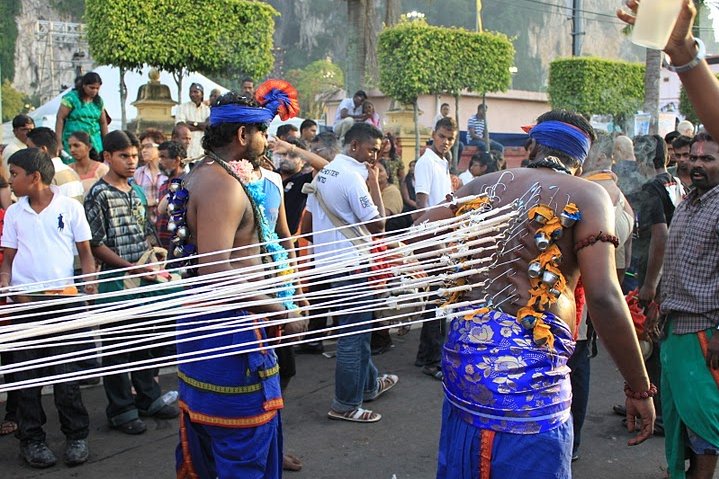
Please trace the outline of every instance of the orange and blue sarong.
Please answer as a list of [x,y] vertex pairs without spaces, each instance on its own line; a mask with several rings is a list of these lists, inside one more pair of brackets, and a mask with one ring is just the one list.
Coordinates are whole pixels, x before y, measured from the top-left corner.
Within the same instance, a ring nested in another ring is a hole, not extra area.
[[[282,436],[279,410],[283,407],[276,356],[273,350],[246,352],[258,346],[249,342],[267,339],[263,327],[249,328],[247,324],[220,327],[205,331],[194,332],[189,329],[206,324],[218,325],[217,320],[226,319],[232,321],[248,314],[240,309],[189,317],[177,321],[177,340],[188,339],[192,340],[177,343],[178,354],[191,353],[226,347],[235,354],[185,363],[178,366],[180,419],[180,441],[176,454],[177,479],[227,478],[272,479],[281,477],[282,457]],[[200,336],[218,332],[225,333],[208,339]],[[198,353],[195,357],[208,357],[218,352]]]
[[571,457],[573,434],[570,409],[571,403],[571,387],[567,362],[574,349],[572,334],[565,323],[550,313],[545,313],[543,318],[555,337],[554,348],[536,347],[530,331],[525,330],[511,315],[496,310],[475,314],[467,307],[468,315],[452,320],[443,352],[443,363],[445,400],[438,458],[437,479],[480,479],[503,478],[567,479],[571,477]]

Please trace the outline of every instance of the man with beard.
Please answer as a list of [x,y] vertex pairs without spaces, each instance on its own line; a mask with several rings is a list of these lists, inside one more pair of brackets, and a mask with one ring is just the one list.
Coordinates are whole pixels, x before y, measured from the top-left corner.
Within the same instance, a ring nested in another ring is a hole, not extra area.
[[[197,354],[217,348],[232,351],[231,355],[182,364],[178,367],[181,441],[177,448],[177,477],[182,479],[197,477],[247,477],[268,479],[280,477],[282,464],[282,435],[279,411],[283,406],[276,356],[273,350],[250,351],[257,340],[266,341],[272,334],[263,324],[262,315],[274,320],[282,319],[293,305],[281,292],[290,290],[291,285],[283,285],[273,295],[258,293],[244,299],[248,307],[235,306],[223,311],[178,320],[178,337],[187,341],[177,343],[178,354]],[[276,254],[281,248],[268,228],[258,195],[249,188],[247,174],[258,168],[267,144],[267,127],[279,108],[285,120],[296,107],[279,87],[266,91],[261,84],[257,96],[261,99],[264,91],[276,100],[274,108],[259,105],[253,98],[230,92],[220,97],[212,108],[203,143],[206,154],[183,180],[172,187],[173,221],[179,225],[175,237],[187,260],[190,274],[203,276],[263,265],[260,243],[272,243],[272,266],[265,267],[268,275],[283,275],[283,262]],[[254,314],[259,315],[255,328],[242,330],[217,322],[223,318],[229,320]],[[193,331],[196,321],[213,321],[218,332],[228,333],[208,338],[203,336],[203,331]]]
[[662,293],[661,311],[667,315],[665,330],[666,339],[662,342],[662,397],[666,438],[666,451],[671,477],[683,477],[686,446],[690,449],[690,477],[709,478],[713,476],[719,452],[719,392],[716,381],[716,371],[719,367],[719,270],[719,150],[718,142],[707,133],[701,132],[692,139],[689,172],[694,188],[676,208],[667,243],[661,287]]
[[[458,136],[458,130],[456,122],[450,117],[444,117],[438,121],[432,134],[432,144],[417,161],[415,168],[415,185],[417,209],[432,207],[446,200],[447,195],[453,193],[449,169],[449,164],[445,157],[452,147]],[[422,368],[422,372],[438,380],[442,380],[442,371],[440,366],[442,345],[445,331],[441,320],[424,321],[422,327],[419,346],[416,358],[415,365]],[[434,317],[434,308],[429,307],[424,314],[426,319]],[[415,214],[421,215],[425,213],[421,211]]]
[[692,185],[692,183],[689,171],[691,166],[689,161],[692,138],[683,135],[677,137],[672,141],[672,145],[676,162],[676,176],[680,179],[681,183],[685,190],[688,190]]

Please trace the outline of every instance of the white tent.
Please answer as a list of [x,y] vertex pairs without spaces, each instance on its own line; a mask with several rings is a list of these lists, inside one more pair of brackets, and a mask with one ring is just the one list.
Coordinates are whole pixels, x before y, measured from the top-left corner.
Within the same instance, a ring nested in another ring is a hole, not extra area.
[[[103,82],[100,92],[105,104],[106,109],[112,120],[110,130],[120,129],[121,125],[121,105],[119,89],[120,81],[119,68],[108,66],[100,66],[92,70],[100,75]],[[126,113],[128,122],[136,118],[137,112],[136,108],[130,104],[137,99],[138,89],[149,81],[148,74],[150,70],[150,66],[145,66],[141,73],[129,71],[125,74],[125,83],[127,88]],[[54,129],[56,117],[62,96],[67,93],[68,89],[28,114],[35,120],[37,126],[46,126]],[[182,97],[183,102],[189,101],[189,86],[193,83],[200,83],[204,88],[205,98],[208,98],[212,89],[217,88],[223,93],[227,92],[227,89],[198,73],[191,73],[183,78],[182,86],[183,90]],[[177,85],[171,73],[160,71],[160,82],[169,87],[173,100],[178,101]]]

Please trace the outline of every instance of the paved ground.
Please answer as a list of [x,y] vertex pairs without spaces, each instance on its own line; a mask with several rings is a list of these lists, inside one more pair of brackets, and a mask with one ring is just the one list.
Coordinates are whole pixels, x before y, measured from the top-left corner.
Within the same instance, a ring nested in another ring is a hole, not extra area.
[[[289,479],[366,479],[431,479],[434,475],[442,396],[440,383],[422,374],[413,364],[419,333],[414,329],[408,336],[394,339],[397,348],[375,359],[380,370],[399,374],[400,383],[371,406],[385,417],[377,424],[353,424],[328,420],[326,416],[333,386],[334,361],[320,356],[298,356],[298,376],[290,383],[283,415],[286,450],[299,455],[306,465],[301,472],[284,474]],[[102,387],[83,389],[83,396],[91,414],[90,459],[86,465],[71,469],[61,464],[47,470],[39,471],[25,467],[19,457],[17,440],[13,437],[0,437],[0,477],[4,479],[17,478],[76,478],[87,479],[144,478],[161,479],[174,477],[174,449],[177,442],[177,422],[148,420],[148,433],[141,436],[128,436],[109,430],[104,418],[105,399]],[[593,359],[590,407],[583,436],[582,458],[574,464],[574,477],[583,479],[664,478],[663,438],[652,438],[644,444],[633,448],[625,446],[629,435],[620,428],[620,418],[611,414],[611,405],[620,401],[623,396],[621,379],[605,353]],[[48,440],[51,448],[61,455],[64,439],[59,430],[50,395],[44,398],[49,417]],[[162,377],[163,388],[172,387],[176,380],[169,374]]]

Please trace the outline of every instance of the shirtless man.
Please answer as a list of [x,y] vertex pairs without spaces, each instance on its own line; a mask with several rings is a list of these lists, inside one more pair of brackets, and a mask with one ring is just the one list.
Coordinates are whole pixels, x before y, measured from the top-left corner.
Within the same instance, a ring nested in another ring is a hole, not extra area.
[[[266,328],[238,332],[236,327],[227,327],[232,334],[178,343],[178,354],[237,344],[237,355],[179,365],[181,421],[181,441],[177,451],[178,478],[203,477],[237,477],[272,478],[281,477],[282,457],[282,443],[279,410],[283,407],[275,352],[271,350],[243,353],[254,346],[248,343],[269,337]],[[259,225],[258,210],[229,162],[247,160],[253,167],[258,165],[267,145],[267,126],[276,113],[260,106],[253,99],[230,92],[218,98],[213,108],[203,142],[207,154],[184,179],[184,187],[189,195],[184,220],[190,236],[181,246],[188,253],[218,253],[198,258],[196,264],[196,275],[205,275],[261,265],[259,242],[265,236]],[[245,309],[237,306],[223,312],[188,318],[178,324],[178,338],[202,334],[181,332],[192,327],[189,323],[225,317],[231,319],[250,314],[274,314],[270,319],[281,319],[285,313],[283,302],[270,295],[257,294],[242,301],[257,301],[262,304]],[[252,245],[239,250],[227,250]]]
[[[584,118],[564,111],[553,111],[540,116],[530,136],[535,140],[532,167],[481,176],[459,190],[456,197],[480,194],[499,184],[491,207],[503,207],[523,197],[517,233],[506,242],[504,252],[485,276],[472,279],[471,284],[487,281],[488,287],[474,289],[465,300],[477,301],[466,312],[452,320],[443,353],[445,396],[437,478],[467,478],[484,477],[519,478],[562,478],[571,476],[572,424],[570,417],[571,390],[566,363],[574,348],[575,306],[573,293],[581,274],[590,311],[597,311],[595,327],[626,381],[628,428],[631,432],[641,416],[641,432],[628,443],[636,445],[651,436],[655,414],[650,396],[657,391],[650,384],[616,274],[613,206],[607,193],[601,186],[574,177],[580,170],[595,132]],[[437,208],[423,218],[434,220],[452,216],[450,208]],[[577,218],[571,204],[579,209],[581,220],[560,224],[561,215]],[[529,279],[535,263],[541,267],[538,279]],[[561,235],[555,242],[550,234],[559,228]],[[549,259],[553,257],[562,256],[558,265]],[[542,234],[548,232],[546,245]]]

